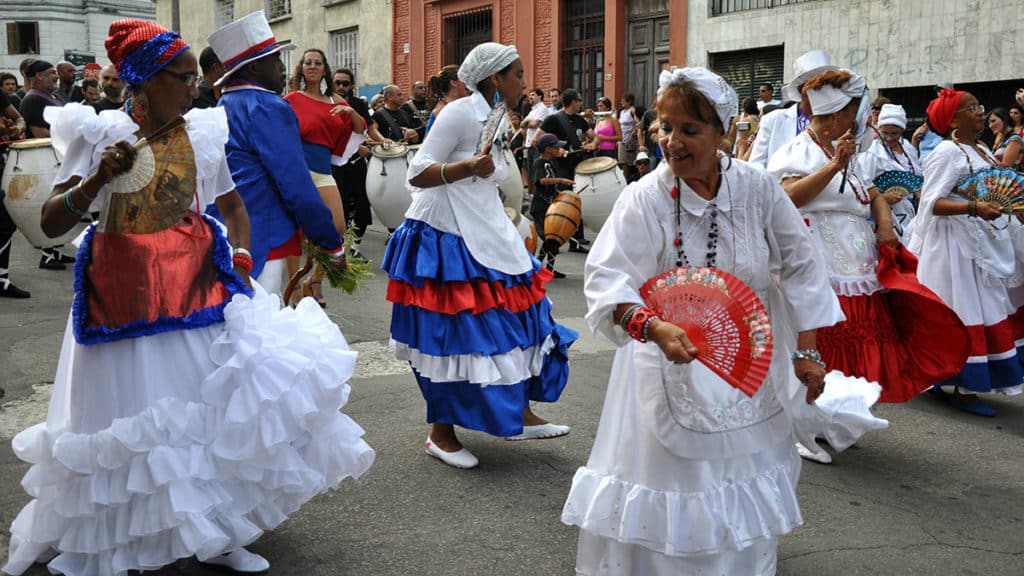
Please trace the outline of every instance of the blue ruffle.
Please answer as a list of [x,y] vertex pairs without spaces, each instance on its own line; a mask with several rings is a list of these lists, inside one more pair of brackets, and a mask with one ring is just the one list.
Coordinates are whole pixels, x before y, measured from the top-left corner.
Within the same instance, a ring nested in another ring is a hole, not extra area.
[[540,268],[540,262],[533,258],[533,270],[517,275],[511,275],[483,266],[473,258],[463,239],[459,236],[442,232],[421,221],[406,219],[395,231],[388,242],[381,268],[386,271],[391,279],[402,281],[417,287],[422,286],[425,280],[432,279],[441,282],[466,282],[484,279],[490,282],[503,282],[505,287],[520,285],[531,285],[534,272]]
[[1024,368],[1021,363],[1024,358],[1024,347],[1017,347],[1017,354],[1009,358],[998,360],[990,360],[985,363],[967,363],[958,375],[939,384],[939,386],[953,386],[974,392],[983,393],[991,392],[996,389],[1016,386],[1024,382]]
[[224,309],[234,294],[241,294],[251,297],[252,293],[238,274],[233,269],[231,249],[219,226],[211,217],[204,215],[204,220],[214,237],[214,249],[213,260],[220,280],[230,293],[223,302],[193,312],[185,317],[160,317],[154,321],[141,320],[117,327],[109,327],[102,325],[87,327],[90,316],[88,298],[91,288],[86,274],[92,259],[92,239],[96,229],[95,224],[88,229],[79,249],[74,269],[72,316],[74,334],[77,342],[82,345],[91,345],[179,330],[201,328],[224,321]]
[[523,427],[522,413],[530,401],[551,402],[557,401],[565,387],[568,377],[568,349],[578,336],[574,331],[556,325],[553,336],[558,343],[545,358],[540,374],[513,385],[498,385],[482,386],[464,381],[436,383],[416,372],[415,376],[427,405],[427,422],[449,424],[480,431],[497,436],[506,437],[522,433]]

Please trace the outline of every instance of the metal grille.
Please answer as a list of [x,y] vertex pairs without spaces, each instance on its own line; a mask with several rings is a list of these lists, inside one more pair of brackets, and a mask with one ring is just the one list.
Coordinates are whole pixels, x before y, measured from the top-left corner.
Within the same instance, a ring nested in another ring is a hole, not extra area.
[[214,4],[214,25],[216,29],[234,21],[234,0],[216,0]]
[[757,97],[759,85],[769,82],[774,88],[774,97],[780,100],[784,71],[784,46],[709,54],[709,64],[711,69],[723,77],[737,92],[740,99],[748,96]]
[[344,68],[350,68],[355,74],[358,79],[358,71],[359,54],[358,50],[359,36],[358,27],[355,27],[330,33],[330,40],[332,65],[333,69]]
[[445,64],[460,63],[476,45],[493,40],[493,33],[492,12],[490,8],[486,8],[462,12],[447,16],[444,20],[443,53],[445,60]]
[[632,18],[650,16],[669,11],[669,0],[627,0],[627,17]]
[[266,0],[266,15],[268,20],[271,20],[291,15],[292,9],[292,4],[291,0]]
[[564,67],[562,89],[574,88],[580,92],[585,107],[595,107],[597,99],[604,95],[604,78],[603,74],[604,58],[604,0],[570,0],[565,4],[566,22],[565,36],[566,44],[562,52],[562,60]]
[[[280,50],[278,53],[284,66],[287,75],[289,75],[293,72],[292,67],[292,54],[297,50]],[[278,40],[281,44],[286,44],[290,43],[290,40]],[[300,51],[300,58],[302,53]]]
[[821,0],[711,0],[711,12],[713,16],[745,11],[760,9],[774,8],[787,5],[816,1]]

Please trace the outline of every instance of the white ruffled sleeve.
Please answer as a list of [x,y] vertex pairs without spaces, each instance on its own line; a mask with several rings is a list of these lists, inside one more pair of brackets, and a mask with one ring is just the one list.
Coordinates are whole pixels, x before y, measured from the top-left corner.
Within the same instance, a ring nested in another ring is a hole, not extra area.
[[767,162],[767,169],[777,181],[781,182],[784,178],[807,176],[816,170],[818,165],[817,158],[819,151],[810,149],[808,139],[802,134],[774,153]]
[[924,239],[935,220],[934,207],[937,200],[949,196],[965,171],[962,165],[964,155],[952,141],[943,141],[929,154],[924,163],[923,170],[924,180],[913,232],[907,246],[913,253],[920,255],[923,249]]
[[658,209],[650,201],[658,192],[658,178],[645,178],[626,187],[615,204],[611,214],[594,241],[585,265],[584,292],[588,305],[587,322],[593,332],[602,335],[619,347],[630,342],[629,335],[614,323],[613,314],[616,307],[623,303],[644,304],[638,289],[651,277],[661,272],[658,265],[667,240],[657,217]]
[[106,110],[97,115],[94,109],[90,106],[77,103],[70,103],[62,107],[47,107],[44,111],[44,117],[51,127],[51,142],[55,150],[63,157],[61,166],[52,184],[57,185],[62,184],[75,176],[83,178],[90,174],[99,163],[104,148],[122,140],[131,143],[137,142],[136,132],[139,128],[126,114],[117,110]]
[[204,208],[215,201],[219,197],[235,189],[226,160],[225,147],[229,137],[229,127],[225,110],[219,107],[214,108],[190,110],[184,117],[186,121],[186,129],[193,148],[197,173],[197,184],[200,201]]

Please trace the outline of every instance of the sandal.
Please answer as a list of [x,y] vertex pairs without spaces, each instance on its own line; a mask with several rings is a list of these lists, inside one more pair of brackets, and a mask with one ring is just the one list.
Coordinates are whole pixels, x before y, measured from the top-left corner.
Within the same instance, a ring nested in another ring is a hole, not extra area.
[[307,278],[302,283],[302,297],[311,297],[323,308],[327,308],[327,302],[322,293],[321,286],[322,281],[319,279]]

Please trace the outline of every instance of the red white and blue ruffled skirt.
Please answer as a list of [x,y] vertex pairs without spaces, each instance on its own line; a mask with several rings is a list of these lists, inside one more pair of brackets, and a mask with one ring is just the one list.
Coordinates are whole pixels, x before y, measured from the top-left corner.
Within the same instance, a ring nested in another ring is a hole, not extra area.
[[568,379],[568,349],[579,334],[554,322],[544,286],[553,276],[534,258],[532,270],[514,276],[483,266],[473,258],[462,237],[440,231],[421,221],[407,220],[392,234],[381,266],[389,275],[387,298],[393,304],[391,335],[398,359],[409,361],[427,405],[427,421],[461,426],[499,436],[511,436],[523,432],[522,413],[530,401],[556,402]]

